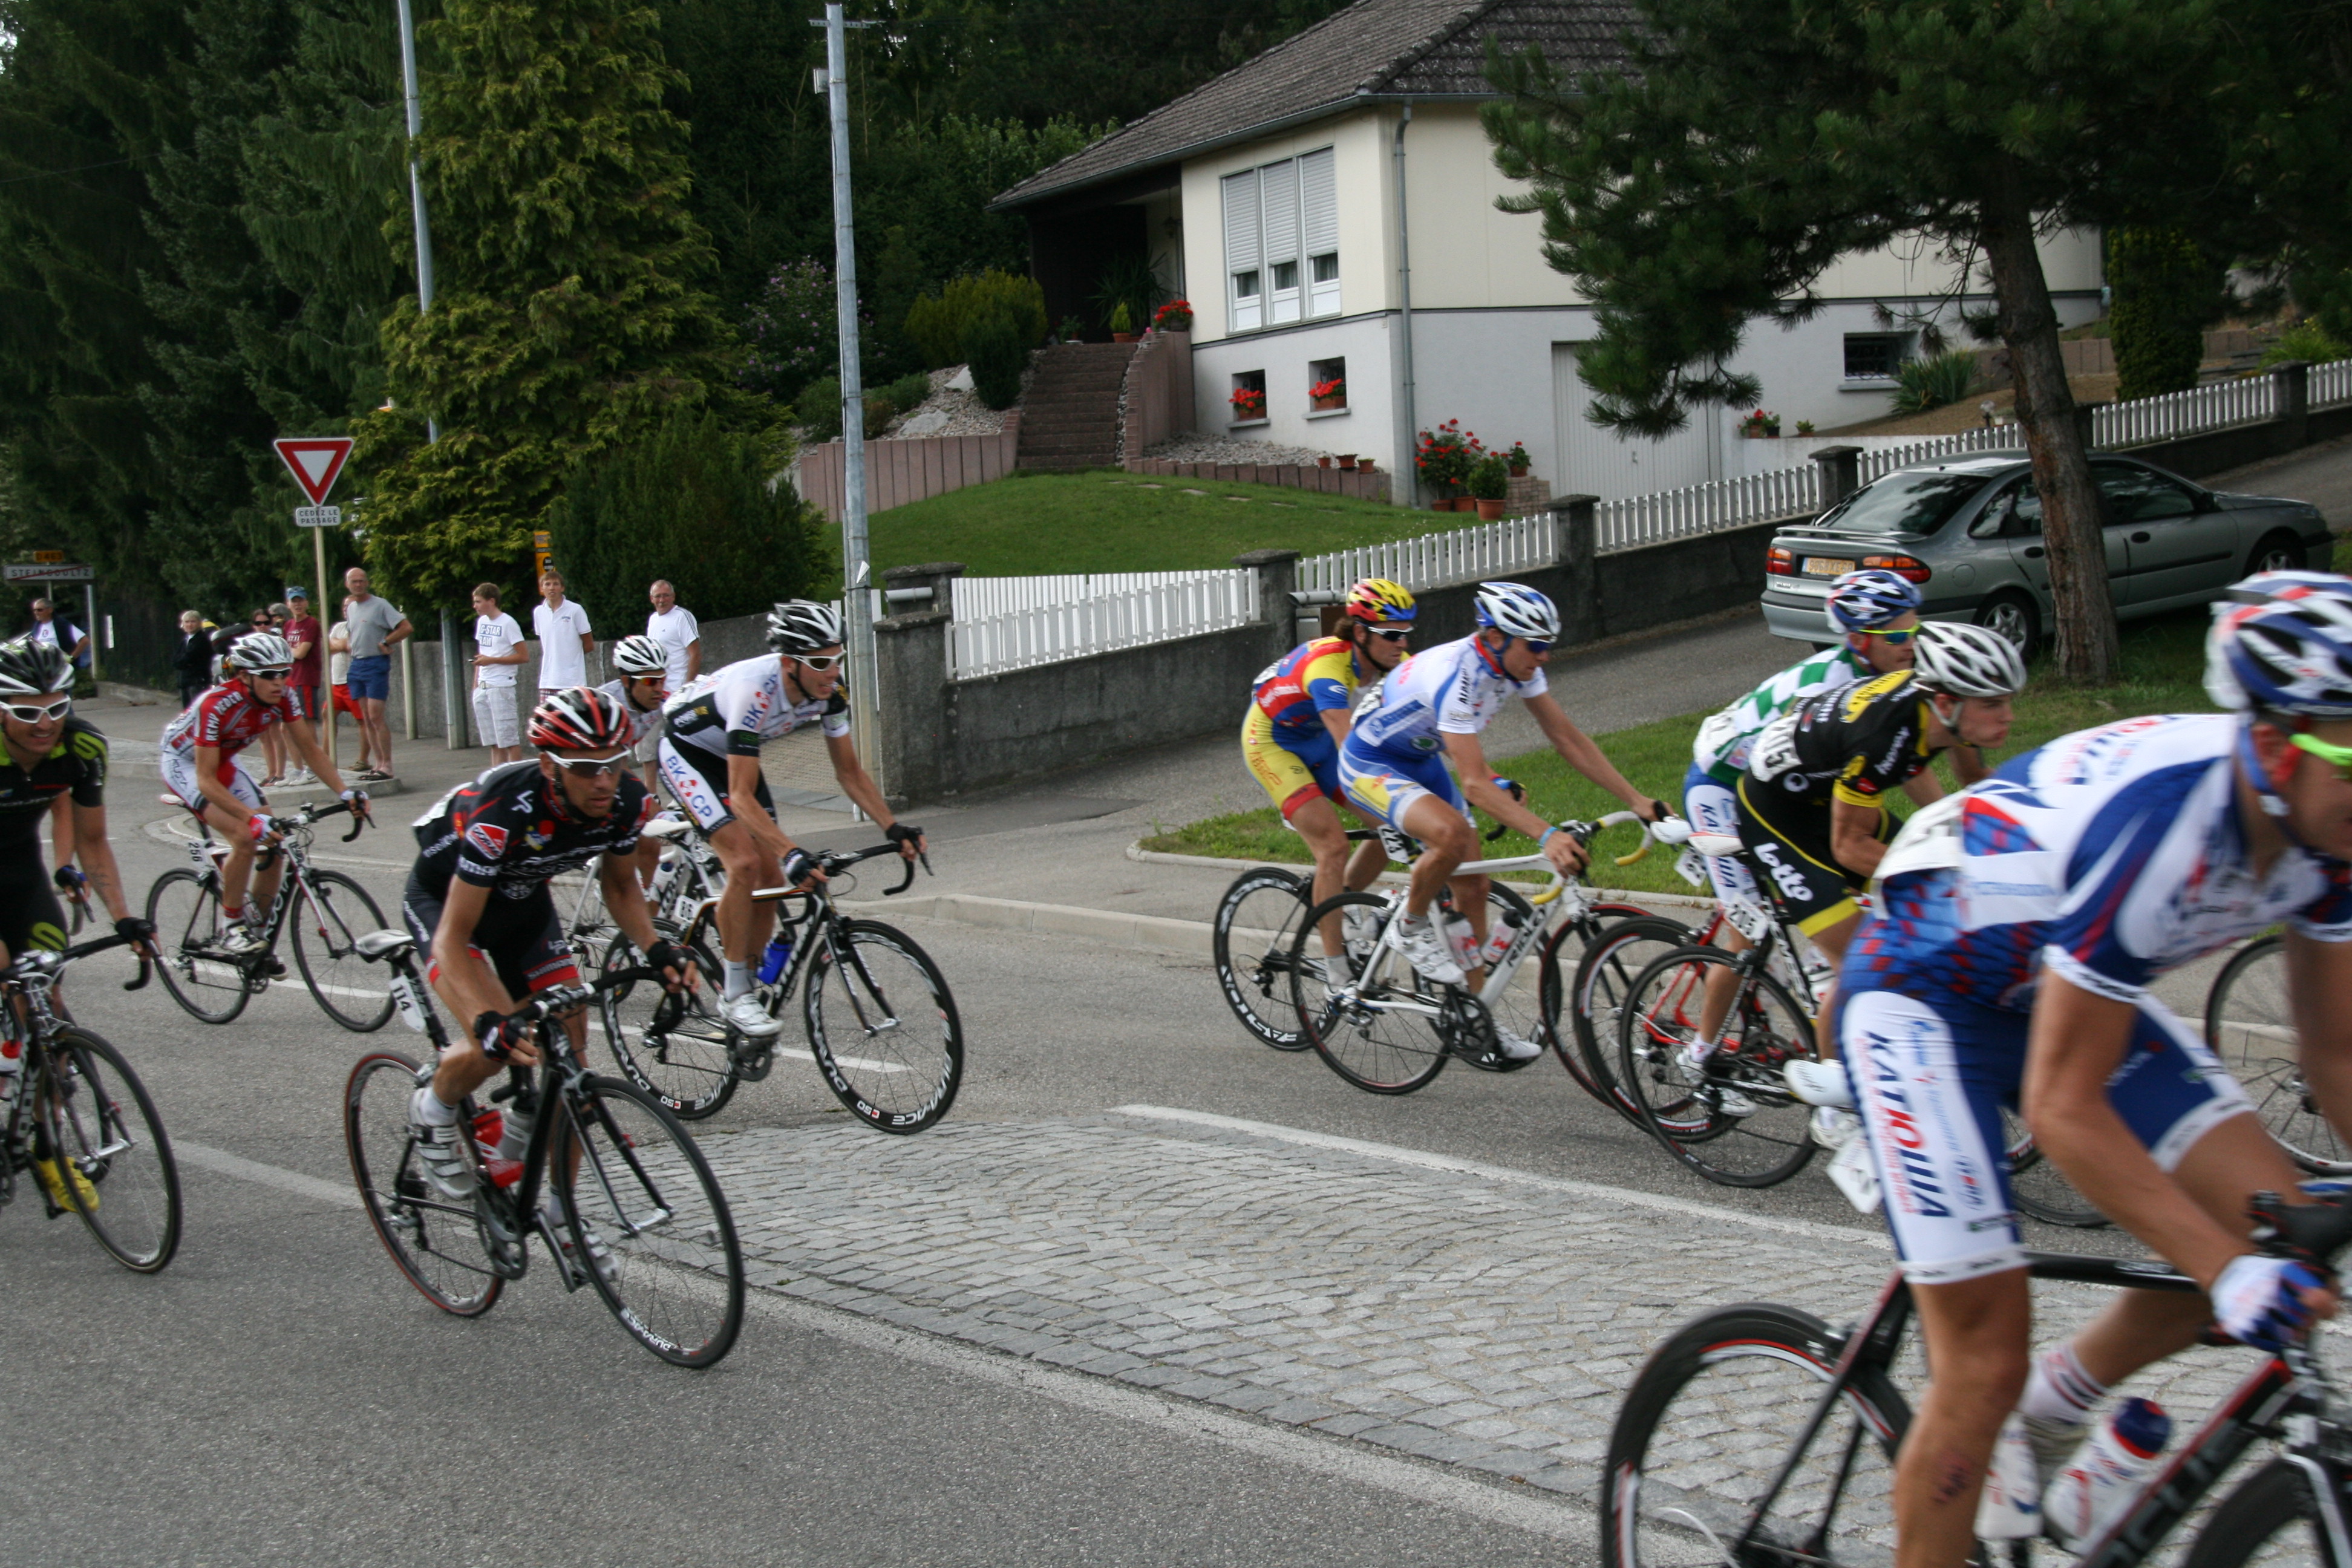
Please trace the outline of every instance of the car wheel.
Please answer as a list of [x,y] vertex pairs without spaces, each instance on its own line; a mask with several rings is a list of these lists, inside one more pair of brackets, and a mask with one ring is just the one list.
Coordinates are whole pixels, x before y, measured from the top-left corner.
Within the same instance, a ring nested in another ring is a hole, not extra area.
[[1972,617],[1975,624],[1990,628],[2018,647],[2021,657],[2029,662],[2038,650],[2041,632],[2039,609],[2028,596],[2011,591],[1990,595],[1979,606]]
[[2302,570],[2307,565],[2307,553],[2302,542],[2292,534],[2282,532],[2267,536],[2255,546],[2247,562],[2246,575],[2273,571]]

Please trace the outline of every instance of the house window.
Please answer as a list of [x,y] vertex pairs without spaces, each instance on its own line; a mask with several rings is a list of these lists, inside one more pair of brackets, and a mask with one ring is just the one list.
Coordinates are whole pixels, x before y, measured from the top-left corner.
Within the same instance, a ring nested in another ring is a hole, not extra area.
[[1328,148],[1225,176],[1221,183],[1233,331],[1241,331],[1340,313],[1335,154]]
[[1232,377],[1232,390],[1229,395],[1230,423],[1234,425],[1265,423],[1267,417],[1265,372],[1261,369],[1235,374]]
[[1844,339],[1844,378],[1848,380],[1891,380],[1896,375],[1898,368],[1907,356],[1908,334],[1845,334]]
[[1347,406],[1346,363],[1344,357],[1310,361],[1307,367],[1310,409],[1319,412],[1339,409]]

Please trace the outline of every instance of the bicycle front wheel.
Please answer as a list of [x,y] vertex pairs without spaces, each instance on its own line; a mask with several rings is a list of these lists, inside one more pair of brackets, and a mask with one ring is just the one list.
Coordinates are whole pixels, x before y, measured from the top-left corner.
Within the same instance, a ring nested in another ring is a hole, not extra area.
[[2206,1002],[2205,1036],[2208,1044],[2248,1093],[2266,1128],[2299,1165],[2316,1175],[2352,1175],[2352,1153],[2317,1108],[2300,1068],[2298,1033],[2288,993],[2284,938],[2273,934],[2251,942],[2232,957],[2213,984]]
[[809,1044],[828,1087],[845,1107],[874,1129],[894,1133],[913,1133],[933,1125],[950,1110],[960,1087],[964,1054],[958,1007],[938,966],[910,937],[890,926],[871,921],[833,921],[814,926],[819,948],[811,960],[803,1003]]
[[289,920],[295,959],[312,994],[329,1016],[351,1031],[365,1033],[383,1027],[394,1012],[388,967],[364,959],[356,950],[358,938],[386,927],[384,917],[371,897],[353,879],[334,871],[312,872]]
[[[1687,1325],[1654,1352],[1625,1398],[1611,1436],[1600,1492],[1603,1568],[1704,1568],[1733,1560],[1747,1568],[1878,1568],[1893,1560],[1892,1465],[1910,1415],[1900,1393],[1877,1372],[1859,1372],[1800,1451],[1797,1439],[1831,1381],[1841,1347],[1827,1325],[1808,1314],[1782,1307],[1750,1304],[1716,1310]],[[1766,1497],[1784,1464],[1790,1473],[1768,1505]]]
[[220,954],[216,944],[223,929],[216,877],[183,868],[164,873],[151,889],[144,915],[156,927],[161,963],[156,966],[171,995],[194,1018],[211,1024],[227,1024],[243,1012],[253,988],[244,969]]
[[[1709,946],[1691,946],[1665,954],[1636,977],[1620,1019],[1619,1082],[1666,1151],[1708,1181],[1734,1187],[1764,1187],[1787,1180],[1811,1159],[1811,1108],[1789,1092],[1782,1071],[1789,1061],[1813,1058],[1813,1037],[1805,1012],[1769,973],[1743,973],[1735,955]],[[1692,1064],[1685,1047],[1699,1038],[1709,989],[1728,997],[1716,1047],[1700,1064]]]
[[1292,942],[1291,984],[1301,1026],[1320,1059],[1344,1080],[1368,1092],[1391,1095],[1412,1092],[1433,1079],[1445,1066],[1449,1044],[1440,1018],[1445,1001],[1441,988],[1423,976],[1395,949],[1373,944],[1363,958],[1360,971],[1347,986],[1331,986],[1319,965],[1310,970],[1301,960],[1320,951],[1315,933],[1323,918],[1360,912],[1377,931],[1389,923],[1389,900],[1381,895],[1361,892],[1339,895],[1309,910]]
[[415,1154],[408,1121],[408,1106],[419,1081],[419,1064],[394,1052],[374,1052],[360,1058],[347,1082],[344,1116],[348,1159],[373,1229],[401,1274],[436,1307],[458,1317],[475,1317],[490,1310],[504,1283],[491,1269],[472,1205],[446,1199],[426,1181]]
[[1311,901],[1311,880],[1278,868],[1264,867],[1242,873],[1222,897],[1212,924],[1213,963],[1222,991],[1240,1023],[1258,1040],[1280,1051],[1302,1051],[1310,1044],[1298,1026],[1288,978],[1289,953],[1301,919]]
[[176,1250],[182,1218],[179,1183],[167,1136],[144,1087],[112,1045],[79,1028],[67,1026],[53,1037],[42,1098],[48,1157],[56,1161],[68,1201],[102,1248],[132,1271],[153,1274],[167,1266]]
[[[731,1100],[740,1080],[718,1008],[720,966],[705,942],[691,947],[700,980],[694,991],[674,998],[655,982],[635,982],[604,991],[600,997],[600,1018],[622,1073],[685,1121],[712,1116]],[[618,937],[604,951],[600,978],[644,964],[643,957],[626,937]],[[659,933],[676,942],[678,934],[664,926]]]
[[2240,1568],[2255,1562],[2266,1568],[2328,1568],[2338,1561],[2327,1546],[2326,1517],[2313,1497],[2305,1473],[2284,1458],[2275,1458],[2250,1477],[2216,1508],[2188,1552],[2182,1568]]
[[623,1080],[594,1076],[579,1098],[565,1100],[565,1124],[551,1152],[548,1183],[562,1199],[568,1248],[623,1329],[656,1355],[675,1364],[700,1368],[714,1364],[729,1352],[740,1330],[744,1309],[744,1267],[730,1209],[706,1159],[681,1122],[649,1095]]

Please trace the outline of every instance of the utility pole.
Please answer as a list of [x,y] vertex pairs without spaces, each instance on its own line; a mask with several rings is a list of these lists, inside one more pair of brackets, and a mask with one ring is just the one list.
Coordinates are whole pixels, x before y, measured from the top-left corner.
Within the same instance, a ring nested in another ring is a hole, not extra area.
[[[420,312],[429,312],[434,292],[432,251],[426,209],[415,145],[421,134],[421,102],[410,0],[396,0],[405,98],[405,125],[410,154],[409,162]],[[428,413],[428,440],[438,442],[437,420]]]

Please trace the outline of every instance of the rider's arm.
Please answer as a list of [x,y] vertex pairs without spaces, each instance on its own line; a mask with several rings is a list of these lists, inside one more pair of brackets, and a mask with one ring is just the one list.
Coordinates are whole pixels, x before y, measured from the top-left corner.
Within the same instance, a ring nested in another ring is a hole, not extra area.
[[1526,706],[1554,749],[1577,772],[1616,797],[1645,821],[1653,816],[1654,799],[1631,785],[1599,748],[1564,712],[1549,692],[1525,698]]
[[471,937],[492,896],[492,888],[452,877],[432,942],[432,959],[438,971],[434,985],[471,1037],[473,1021],[485,1012],[509,1012],[516,1006],[487,960],[474,950]]
[[1349,738],[1351,721],[1351,711],[1345,708],[1319,710],[1318,715],[1335,743],[1343,745]]
[[1503,825],[1532,837],[1541,837],[1553,826],[1495,784],[1493,770],[1485,758],[1478,735],[1448,731],[1441,734],[1465,798],[1472,805]]
[[[826,745],[835,773],[845,795],[886,831],[894,826],[896,820],[883,796],[856,755],[854,741],[850,736],[826,736]],[[901,858],[911,859],[927,848],[927,843],[919,837],[899,843]]]
[[2291,929],[2286,935],[2284,952],[2302,1071],[2312,1095],[2339,1136],[2352,1135],[2352,1010],[2342,1006],[2342,999],[2352,994],[2352,942],[2323,942]]
[[[1943,798],[1944,791],[1940,781],[1931,770],[1922,770],[1901,786],[1904,792],[1916,805],[1932,805]],[[1964,784],[1975,781],[1963,779]]]
[[73,865],[76,852],[76,824],[71,813],[72,809],[69,795],[61,793],[56,797],[50,811],[52,843],[52,867],[62,868]]
[[119,869],[109,839],[105,806],[74,804],[70,808],[75,848],[90,888],[100,896],[110,914],[118,921],[127,918],[131,912],[121,886]]
[[1949,748],[1947,753],[1951,763],[1956,776],[1963,789],[1991,776],[1991,769],[1984,761],[1980,749],[1973,745],[1960,744]]
[[1859,805],[1842,798],[1832,798],[1831,837],[1832,853],[1840,863],[1857,875],[1866,877],[1874,873],[1888,847],[1878,836],[1885,814],[1878,805]]
[[606,909],[624,935],[641,952],[648,952],[659,939],[636,876],[634,848],[627,853],[613,852],[601,857],[598,866],[600,889]]

